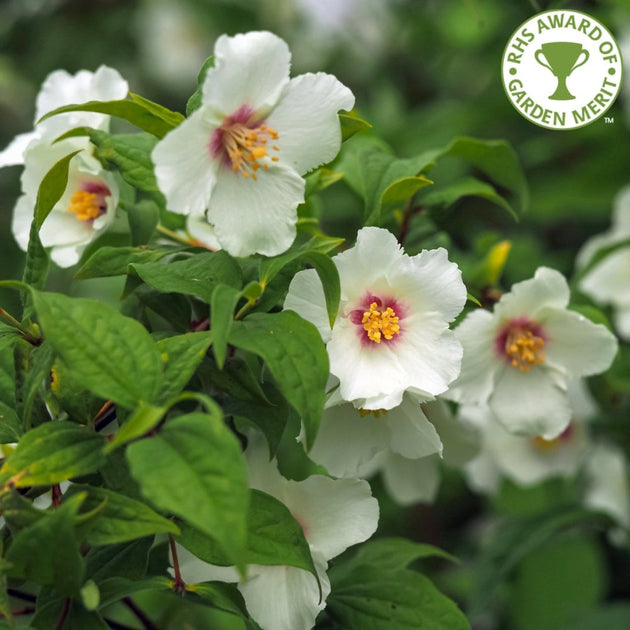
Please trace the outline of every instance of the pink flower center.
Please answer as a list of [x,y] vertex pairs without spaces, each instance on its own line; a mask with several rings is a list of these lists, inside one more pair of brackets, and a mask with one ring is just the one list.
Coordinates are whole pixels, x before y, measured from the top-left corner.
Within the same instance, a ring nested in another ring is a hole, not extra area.
[[364,307],[350,311],[350,319],[359,329],[359,333],[363,342],[371,345],[394,340],[401,332],[400,320],[402,315],[400,307],[394,299],[386,300],[369,294],[364,297],[360,305]]
[[544,347],[547,339],[541,325],[525,317],[510,319],[500,330],[495,342],[495,352],[504,359],[513,367],[523,372],[529,372],[533,366],[540,365],[545,362],[545,356]]
[[539,450],[545,452],[556,449],[561,446],[569,443],[572,441],[574,434],[574,430],[573,425],[569,424],[565,430],[561,434],[550,440],[548,440],[540,436],[533,438],[533,445]]
[[244,105],[233,114],[225,118],[222,125],[212,133],[209,149],[213,157],[218,158],[235,172],[239,172],[243,177],[257,179],[256,171],[262,167],[264,171],[269,169],[269,161],[276,162],[280,159],[276,156],[270,156],[269,150],[279,151],[279,147],[271,143],[278,139],[278,133],[272,128],[266,125],[264,121],[257,120],[254,112],[251,107]]
[[79,220],[90,223],[107,212],[107,204],[106,200],[112,193],[105,184],[101,182],[90,181],[82,184],[80,188],[75,191],[71,197],[67,210],[75,214]]

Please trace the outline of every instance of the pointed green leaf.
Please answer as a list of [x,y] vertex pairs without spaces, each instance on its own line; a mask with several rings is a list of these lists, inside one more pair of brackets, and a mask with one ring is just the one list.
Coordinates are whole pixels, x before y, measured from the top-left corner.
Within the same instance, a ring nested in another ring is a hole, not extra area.
[[192,413],[168,421],[157,435],[132,443],[126,450],[132,474],[139,484],[144,495],[159,509],[176,515],[216,540],[233,563],[241,567],[246,543],[246,523],[249,497],[246,467],[239,442],[224,424],[220,415]]
[[390,204],[397,206],[406,202],[413,197],[417,191],[434,183],[422,175],[412,176],[404,177],[393,182],[383,191],[381,198],[381,205],[386,206]]
[[104,449],[104,453],[108,454],[120,446],[145,435],[155,428],[162,420],[167,410],[165,407],[159,407],[148,405],[141,403],[124,423],[107,444]]
[[299,414],[305,426],[307,444],[311,446],[317,432],[325,400],[325,387],[328,379],[329,365],[326,349],[316,328],[290,310],[271,314],[253,313],[241,321],[233,323],[228,342],[238,347],[253,353],[263,358],[283,395]]
[[104,457],[101,451],[106,439],[89,429],[68,421],[58,420],[43,424],[23,435],[16,449],[5,461],[0,471],[0,480],[5,484],[10,480],[15,487],[21,487],[53,484],[79,476],[95,472],[104,462]]
[[210,56],[204,62],[198,74],[197,81],[198,86],[196,90],[187,102],[186,111],[186,115],[189,116],[202,105],[202,92],[203,86],[208,69],[212,67],[214,63],[214,56]]
[[343,141],[347,140],[357,133],[372,128],[372,125],[366,121],[358,117],[354,111],[347,113],[340,113],[339,116]]
[[142,247],[115,247],[106,246],[98,248],[82,266],[76,274],[75,278],[84,279],[123,275],[127,273],[128,266],[133,263],[155,263],[168,254],[172,254],[173,250],[150,249]]
[[223,284],[219,284],[214,289],[211,300],[211,329],[213,336],[213,351],[218,366],[222,369],[225,361],[227,350],[228,338],[234,318],[234,311],[242,293],[233,287]]
[[131,235],[132,245],[145,245],[152,237],[159,222],[160,216],[160,208],[155,202],[149,199],[144,199],[135,204],[127,205],[126,207]]
[[60,294],[33,292],[34,305],[45,337],[64,361],[84,387],[98,395],[128,408],[134,408],[139,401],[153,401],[158,396],[162,369],[160,356],[156,345],[146,330],[136,321],[122,315],[108,305],[94,300],[67,297]]

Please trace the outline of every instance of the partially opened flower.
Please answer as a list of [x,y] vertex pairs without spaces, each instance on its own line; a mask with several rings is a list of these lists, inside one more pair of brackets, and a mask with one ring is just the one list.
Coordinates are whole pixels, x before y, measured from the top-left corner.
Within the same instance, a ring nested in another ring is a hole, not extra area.
[[206,215],[222,247],[235,257],[258,253],[272,256],[281,253],[290,246],[295,236],[296,208],[305,199],[303,174],[335,157],[342,143],[337,111],[352,109],[354,102],[353,94],[333,76],[322,73],[301,75],[289,80],[290,52],[285,42],[269,32],[251,32],[232,37],[222,36],[215,43],[214,66],[208,70],[203,87],[202,104],[190,117],[159,142],[152,153],[158,185],[166,197],[168,209],[181,214]]
[[[580,280],[580,289],[601,305],[612,305],[614,312],[614,324],[621,337],[630,341],[630,272],[630,243],[630,186],[623,189],[616,198],[613,214],[612,226],[607,232],[593,237],[587,241],[579,253],[577,259],[578,269],[584,269],[588,265],[593,263]],[[620,243],[620,245],[600,260],[593,262],[595,255],[604,248]]]
[[64,70],[53,71],[44,81],[36,99],[35,126],[33,131],[18,135],[0,154],[0,167],[23,164],[26,150],[30,143],[36,140],[52,140],[70,129],[82,126],[86,126],[98,129],[109,130],[109,115],[91,112],[70,112],[56,115],[37,124],[42,116],[62,106],[83,103],[90,101],[106,101],[124,99],[128,92],[128,84],[117,71],[106,66],[100,66],[95,73],[83,69],[72,76]]
[[366,540],[376,531],[379,512],[378,503],[371,495],[369,484],[365,481],[348,479],[336,480],[317,474],[299,482],[285,479],[278,471],[275,461],[269,462],[267,444],[257,436],[251,440],[246,452],[251,487],[270,494],[282,502],[301,526],[309,546],[322,588],[321,600],[316,578],[309,571],[289,566],[247,565],[247,580],[240,582],[238,574],[233,567],[218,567],[204,562],[178,545],[178,555],[183,579],[188,583],[211,580],[237,582],[249,612],[263,630],[308,630],[314,626],[316,617],[325,606],[326,599],[330,591],[330,583],[326,571],[328,561],[341,553],[350,546]]
[[418,401],[426,401],[444,392],[459,373],[462,351],[460,343],[449,329],[449,324],[462,309],[466,299],[466,291],[457,265],[450,262],[445,249],[425,250],[414,256],[407,256],[392,234],[384,229],[367,226],[359,231],[356,246],[332,258],[339,272],[341,287],[341,301],[334,327],[330,329],[321,282],[314,270],[302,270],[292,279],[283,308],[293,310],[316,326],[326,344],[330,360],[330,371],[339,381],[339,397],[359,408],[369,410],[389,410],[401,404],[405,392],[413,393]]
[[471,487],[485,493],[495,493],[498,489],[502,478],[506,478],[523,487],[528,487],[554,477],[573,477],[583,465],[590,445],[587,423],[597,410],[595,404],[581,379],[568,382],[568,391],[572,414],[570,422],[561,434],[551,440],[540,436],[532,437],[515,435],[506,431],[488,407],[462,406],[459,411],[460,418],[477,427],[480,435],[481,449],[477,457],[467,464],[466,472]]
[[63,157],[75,151],[80,151],[69,162],[68,180],[64,193],[43,223],[39,234],[43,247],[51,247],[51,257],[60,267],[67,267],[77,263],[85,247],[109,226],[114,219],[118,200],[118,186],[112,174],[104,170],[98,160],[92,156],[93,145],[85,138],[71,138],[54,144],[43,141],[32,143],[26,153],[22,184],[23,194],[18,200],[14,209],[12,231],[20,247],[26,251],[39,187],[43,178],[52,166]]
[[617,339],[604,325],[595,324],[576,312],[567,310],[570,289],[561,273],[541,266],[532,279],[515,284],[510,292],[503,295],[492,312],[480,309],[470,313],[455,331],[464,348],[461,373],[448,395],[459,402],[488,406],[507,432],[552,440],[566,429],[571,417],[571,410],[567,393],[567,383],[569,379],[598,374],[609,367],[617,351]]

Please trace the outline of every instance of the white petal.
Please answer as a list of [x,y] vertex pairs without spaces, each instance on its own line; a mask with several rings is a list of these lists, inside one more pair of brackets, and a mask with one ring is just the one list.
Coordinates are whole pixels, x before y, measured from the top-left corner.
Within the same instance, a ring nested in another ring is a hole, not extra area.
[[386,279],[389,272],[400,265],[405,256],[402,248],[392,233],[385,229],[373,227],[364,227],[358,231],[355,246],[337,255],[333,259],[339,271],[342,294],[342,298],[352,300],[363,296],[367,290],[376,291],[380,288],[386,288],[390,290]]
[[611,253],[596,265],[583,278],[580,283],[580,289],[599,303],[606,304],[630,303],[630,247],[623,247]]
[[194,112],[189,118],[158,142],[152,152],[151,158],[154,164],[158,186],[165,196],[168,210],[181,214],[203,215],[208,205],[216,181],[216,171],[219,165],[211,156],[209,146],[212,131],[217,127],[217,121],[202,108]]
[[349,402],[325,410],[316,439],[309,455],[312,460],[326,468],[329,473],[337,477],[363,477],[365,468],[378,453],[388,448],[391,436],[383,416],[377,418],[372,413],[362,417],[358,410]]
[[87,245],[87,243],[77,245],[70,245],[53,247],[51,251],[51,258],[60,268],[66,268],[77,264],[81,256]]
[[289,165],[301,175],[320,165],[330,161],[338,154],[341,144],[341,131],[337,111],[342,110],[350,110],[354,105],[354,97],[351,91],[333,76],[325,73],[299,75],[291,80],[286,91],[277,105],[267,119],[269,125],[279,133],[277,144],[280,149],[279,156],[282,163]]
[[613,225],[616,233],[622,233],[626,235],[630,235],[630,185],[627,185],[620,190],[616,196],[613,205]]
[[291,281],[283,307],[286,310],[293,310],[302,317],[316,326],[325,344],[329,341],[331,334],[330,325],[326,308],[324,291],[320,280],[315,269],[308,269],[298,272]]
[[404,506],[419,502],[432,502],[436,495],[440,484],[439,459],[436,455],[413,460],[392,454],[387,458],[382,471],[384,484],[388,492],[397,503]]
[[29,144],[38,137],[37,132],[28,132],[15,136],[9,144],[0,154],[0,168],[3,167],[16,165],[20,165],[24,163],[24,155]]
[[224,168],[220,169],[217,175],[217,182],[211,198],[207,215],[210,222],[214,225],[217,237],[223,248],[233,256],[247,256],[254,253],[258,253],[268,256],[274,256],[288,250],[296,235],[297,207],[304,199],[304,180],[293,171],[280,166],[273,166],[267,171],[260,172],[256,181]]
[[405,396],[400,406],[389,411],[384,415],[384,419],[391,431],[391,450],[405,458],[416,459],[437,453],[442,455],[442,442],[434,426],[425,416],[419,403],[414,402],[410,397]]
[[215,251],[221,248],[216,236],[214,228],[208,223],[203,215],[188,215],[186,223],[186,229],[190,237],[198,241],[207,247]]
[[182,578],[187,584],[194,584],[209,581],[218,581],[232,583],[238,582],[240,578],[238,572],[234,566],[218,566],[210,564],[198,558],[192,553],[176,542],[178,563]]
[[573,377],[587,376],[603,372],[610,366],[617,352],[618,344],[614,335],[604,326],[600,324],[595,324],[580,314],[572,311],[558,311],[554,310],[544,317],[544,329],[550,340],[545,345],[546,360],[550,365],[557,366]]
[[497,381],[494,392],[490,399],[490,406],[499,421],[509,433],[534,437],[541,436],[550,439],[557,436],[567,427],[572,415],[566,390],[559,387],[549,369],[534,367],[528,373],[506,366]]
[[618,307],[614,315],[614,323],[618,333],[625,341],[630,341],[630,305],[626,306]]
[[334,558],[350,546],[366,540],[375,532],[378,523],[379,511],[378,502],[372,497],[370,486],[365,480],[347,479],[332,479],[318,474],[299,482],[288,481],[284,490],[283,501],[294,517],[302,526],[306,538],[312,551],[318,552],[327,560]]
[[465,465],[465,472],[468,484],[474,491],[490,494],[496,493],[499,488],[501,480],[501,475],[494,461],[482,451],[478,456]]
[[447,322],[452,321],[461,311],[467,299],[467,292],[461,276],[461,272],[456,264],[449,261],[447,252],[443,247],[432,250],[424,250],[415,256],[405,258],[400,265],[394,267],[388,275],[389,280],[399,295],[407,295],[414,311],[424,310],[437,312]]
[[256,575],[238,587],[244,598],[248,611],[263,630],[311,630],[315,624],[316,617],[325,606],[325,601],[330,592],[330,585],[326,572],[326,562],[315,553],[314,560],[322,588],[322,597],[321,602],[317,582],[312,574],[304,570],[293,567],[283,566],[256,567]]
[[40,239],[44,247],[75,245],[80,244],[86,244],[92,239],[94,232],[89,224],[77,218],[77,215],[57,206],[48,216],[45,220],[40,230]]
[[501,367],[503,362],[495,355],[494,346],[498,326],[497,321],[489,312],[479,309],[468,314],[464,320],[454,331],[463,346],[463,355],[460,374],[445,396],[460,402],[469,402],[477,404],[483,404],[487,401],[493,390],[496,372]]
[[479,449],[479,439],[478,432],[474,426],[458,417],[454,417],[448,406],[443,400],[437,400],[422,404],[423,410],[426,416],[435,428],[443,445],[443,459],[445,464],[454,467],[461,467],[476,455]]
[[21,195],[18,199],[14,207],[12,222],[12,232],[17,243],[22,250],[26,252],[29,242],[31,225],[34,215],[35,203],[28,195]]
[[235,113],[241,106],[246,105],[265,116],[276,103],[289,82],[290,54],[289,48],[283,40],[269,32],[261,31],[240,34],[230,37],[223,35],[217,40],[214,48],[215,60],[214,67],[208,70],[203,87],[203,104],[211,106],[226,116]]
[[541,266],[536,272],[533,278],[514,284],[510,292],[503,295],[499,302],[495,307],[494,312],[498,318],[503,319],[526,315],[535,320],[538,310],[546,307],[553,308],[565,308],[569,301],[569,288],[566,280],[562,274],[555,270]]

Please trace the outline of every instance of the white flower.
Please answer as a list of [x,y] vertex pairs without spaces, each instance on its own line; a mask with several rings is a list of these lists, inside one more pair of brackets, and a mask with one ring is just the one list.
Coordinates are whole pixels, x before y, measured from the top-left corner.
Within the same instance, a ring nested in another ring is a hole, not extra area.
[[586,422],[597,412],[595,404],[581,379],[568,382],[569,401],[572,411],[571,422],[560,435],[550,440],[540,437],[519,436],[507,432],[487,407],[462,406],[458,413],[462,420],[476,426],[480,434],[482,447],[480,453],[465,468],[470,486],[477,491],[493,494],[498,490],[502,478],[508,478],[519,486],[528,487],[553,477],[573,477],[583,464],[590,445]]
[[[101,66],[93,73],[83,69],[73,76],[62,70],[53,71],[44,81],[36,100],[35,124],[45,114],[62,106],[90,101],[104,101],[124,99],[128,92],[128,84],[117,71],[106,66]],[[89,112],[69,112],[54,116],[36,125],[33,131],[18,135],[0,154],[0,167],[23,164],[26,150],[30,143],[36,140],[52,140],[74,127],[87,126],[108,131],[110,116],[102,114]]]
[[406,255],[392,234],[382,228],[368,227],[359,231],[355,246],[333,258],[340,275],[341,301],[334,327],[330,329],[321,282],[314,270],[304,270],[295,275],[290,285],[284,308],[293,310],[316,326],[327,346],[331,373],[339,379],[339,397],[359,408],[370,410],[391,409],[401,404],[405,392],[413,393],[419,401],[426,401],[444,392],[459,373],[462,349],[448,325],[462,309],[466,299],[466,291],[457,265],[448,261],[445,249],[425,250],[414,256]]
[[[630,244],[626,244],[613,251],[598,262],[584,275],[579,284],[580,289],[600,304],[613,306],[615,326],[621,337],[630,341],[630,272]],[[630,240],[630,185],[621,190],[615,201],[611,228],[607,232],[593,237],[587,241],[579,253],[577,259],[578,269],[583,269],[602,248]]]
[[22,175],[22,195],[15,204],[12,226],[14,237],[23,250],[27,250],[31,222],[33,218],[38,189],[43,178],[52,166],[63,157],[75,151],[81,151],[70,160],[67,186],[61,198],[55,205],[43,224],[39,234],[43,246],[52,248],[51,257],[61,267],[67,267],[77,263],[85,247],[109,226],[114,219],[118,200],[118,186],[112,174],[104,170],[98,160],[91,155],[93,146],[86,138],[71,138],[54,144],[43,141],[32,143],[25,154],[25,168]]
[[301,176],[313,168],[334,158],[340,148],[341,136],[337,113],[341,109],[350,110],[355,102],[352,93],[333,76],[321,73],[301,75],[289,80],[290,52],[284,41],[269,32],[251,32],[232,37],[222,36],[217,40],[214,51],[215,65],[207,73],[203,88],[201,107],[157,144],[152,154],[158,184],[166,197],[169,210],[183,214],[206,215],[222,247],[234,256],[245,256],[256,252],[270,256],[282,253],[290,246],[295,236],[296,208],[304,199],[304,180]]
[[559,272],[541,266],[533,278],[513,285],[511,292],[503,295],[492,312],[480,309],[470,313],[455,331],[464,348],[461,373],[448,395],[459,402],[488,405],[499,421],[510,433],[554,439],[565,430],[572,415],[567,394],[567,380],[603,372],[609,367],[617,351],[617,340],[604,326],[595,324],[576,312],[568,310],[569,290],[566,280]]
[[590,455],[586,467],[586,477],[587,487],[583,500],[585,505],[591,509],[603,512],[612,517],[618,523],[619,527],[610,531],[610,536],[613,543],[621,545],[627,543],[630,526],[630,488],[629,473],[625,456],[622,450],[612,445],[599,444]]
[[[318,474],[299,482],[288,480],[281,476],[274,461],[269,462],[267,444],[256,437],[250,443],[246,451],[251,487],[272,495],[283,503],[302,527],[309,546],[322,588],[321,598],[315,577],[305,570],[288,566],[247,565],[247,580],[238,584],[250,614],[264,630],[308,630],[314,626],[316,617],[325,606],[326,599],[330,591],[330,584],[326,573],[327,561],[337,556],[350,546],[366,540],[375,532],[378,520],[378,503],[371,495],[369,484],[361,480],[335,480]],[[218,567],[205,563],[178,545],[178,556],[183,579],[187,582],[214,580],[238,583],[239,577],[234,567]]]

